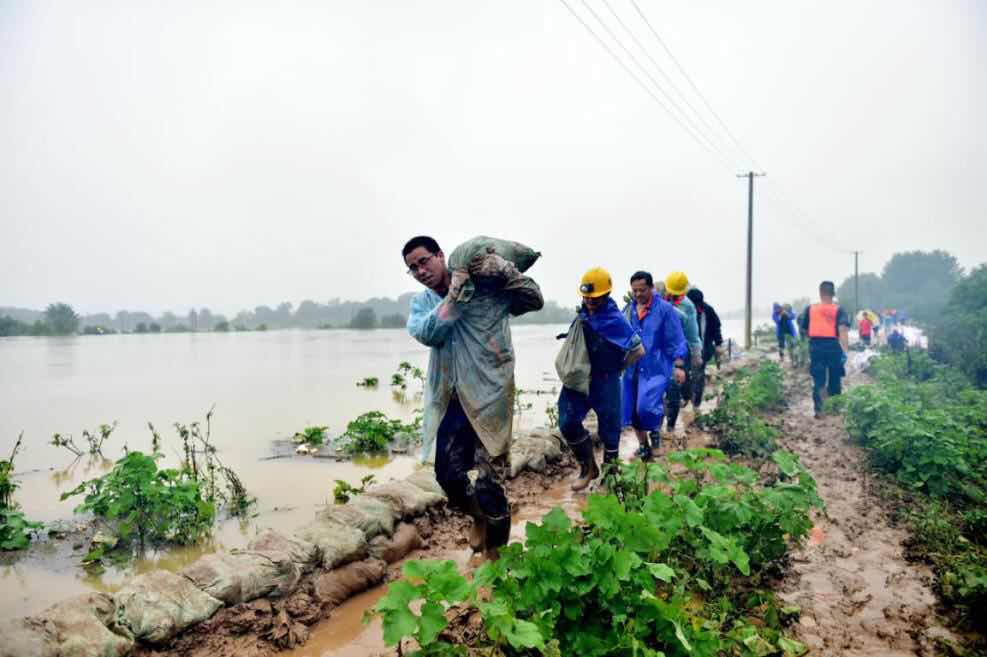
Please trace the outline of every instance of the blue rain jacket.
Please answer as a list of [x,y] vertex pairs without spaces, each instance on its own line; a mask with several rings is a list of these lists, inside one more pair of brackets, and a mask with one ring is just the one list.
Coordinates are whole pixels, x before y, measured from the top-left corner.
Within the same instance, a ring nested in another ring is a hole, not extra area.
[[580,306],[579,317],[583,323],[588,353],[591,364],[591,376],[609,373],[618,373],[622,370],[626,354],[642,343],[638,333],[630,324],[613,299],[609,297],[607,304],[591,315],[584,306]]
[[663,397],[672,375],[673,364],[676,359],[685,359],[688,354],[688,347],[682,325],[681,315],[671,304],[663,300],[659,294],[654,293],[651,309],[643,321],[639,320],[637,303],[634,299],[625,308],[625,315],[634,329],[640,333],[646,354],[623,373],[623,425],[630,425],[635,408],[643,426],[657,426],[664,414]]

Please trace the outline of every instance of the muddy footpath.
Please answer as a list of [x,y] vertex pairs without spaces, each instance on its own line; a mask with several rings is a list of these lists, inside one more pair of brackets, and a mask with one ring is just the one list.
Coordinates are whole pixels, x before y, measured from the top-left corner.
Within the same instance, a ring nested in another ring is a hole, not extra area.
[[[786,602],[801,607],[800,622],[793,627],[796,638],[808,646],[811,655],[888,657],[950,654],[948,643],[959,644],[959,639],[947,628],[947,620],[937,611],[937,599],[932,589],[933,575],[927,567],[905,560],[906,531],[894,525],[887,503],[880,494],[880,486],[868,469],[864,450],[850,443],[840,417],[828,415],[814,420],[811,398],[811,381],[805,372],[786,369],[786,397],[790,405],[779,419],[783,437],[779,446],[796,454],[814,477],[827,509],[816,517],[810,539],[793,553],[792,566],[781,583],[779,594]],[[845,383],[850,386],[867,384],[866,375],[855,371]]]

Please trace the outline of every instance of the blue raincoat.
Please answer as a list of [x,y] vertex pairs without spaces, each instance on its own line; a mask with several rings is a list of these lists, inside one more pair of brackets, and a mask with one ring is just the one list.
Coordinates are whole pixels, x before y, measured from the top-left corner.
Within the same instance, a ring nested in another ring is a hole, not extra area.
[[632,327],[641,335],[646,354],[623,373],[623,425],[630,426],[636,409],[640,426],[643,430],[656,430],[660,425],[664,414],[663,397],[670,380],[675,359],[685,359],[689,353],[679,314],[671,304],[663,300],[659,294],[654,293],[651,308],[643,321],[638,319],[638,307],[635,299],[625,309],[625,314]]

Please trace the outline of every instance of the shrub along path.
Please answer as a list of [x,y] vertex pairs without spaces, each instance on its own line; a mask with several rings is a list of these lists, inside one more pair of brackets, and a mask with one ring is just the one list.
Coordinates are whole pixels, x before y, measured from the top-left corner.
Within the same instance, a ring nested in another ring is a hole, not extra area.
[[[904,555],[907,531],[893,525],[892,516],[868,467],[865,451],[850,442],[841,417],[829,415],[814,421],[809,393],[811,382],[805,372],[786,369],[786,396],[791,403],[782,416],[782,447],[797,454],[816,479],[819,494],[826,504],[826,514],[819,514],[810,540],[793,555],[793,567],[782,581],[782,598],[802,608],[799,622],[794,628],[797,638],[819,656],[880,655],[884,656],[949,654],[942,641],[959,643],[936,610],[937,600],[931,587],[934,578],[928,567],[908,562]],[[849,386],[867,383],[864,374],[851,375]]]

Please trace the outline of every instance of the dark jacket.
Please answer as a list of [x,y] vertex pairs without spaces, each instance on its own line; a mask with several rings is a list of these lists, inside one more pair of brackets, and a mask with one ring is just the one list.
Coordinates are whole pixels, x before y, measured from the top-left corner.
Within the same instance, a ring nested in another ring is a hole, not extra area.
[[715,347],[723,343],[720,318],[713,307],[705,302],[703,293],[697,287],[688,291],[687,295],[696,307],[700,334],[703,344],[703,362],[709,361],[715,353]]

